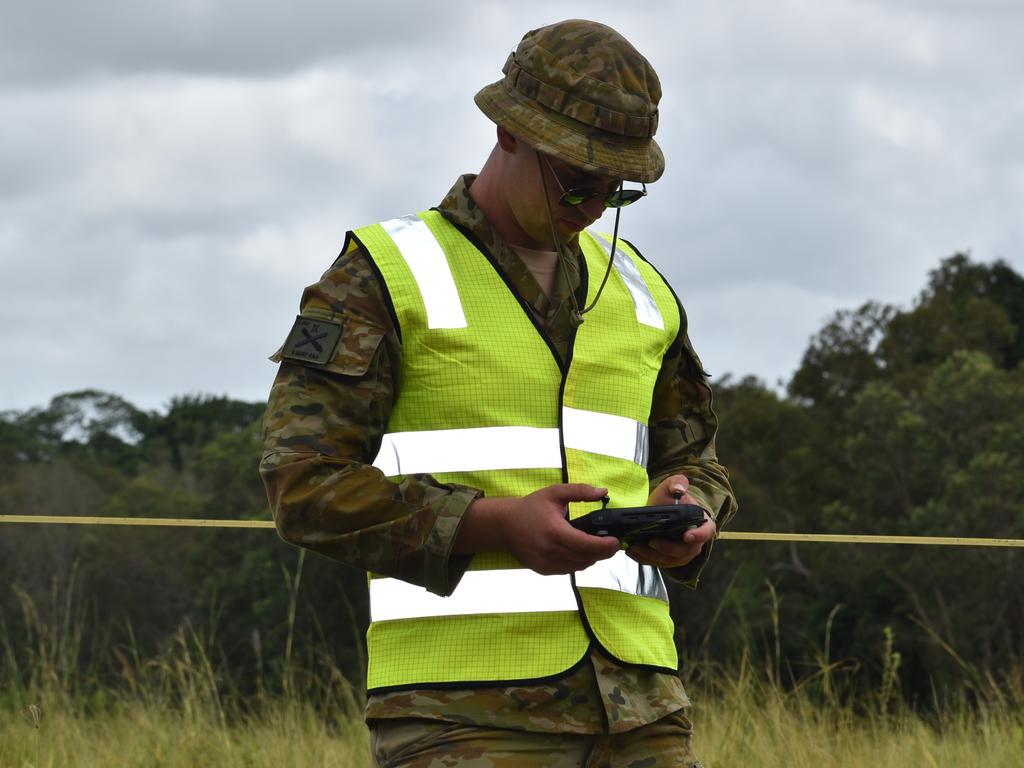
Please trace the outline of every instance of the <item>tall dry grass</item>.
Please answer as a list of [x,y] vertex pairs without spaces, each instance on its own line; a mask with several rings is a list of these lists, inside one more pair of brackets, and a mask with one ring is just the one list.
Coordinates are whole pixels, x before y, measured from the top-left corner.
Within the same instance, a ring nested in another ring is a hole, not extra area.
[[284,663],[277,668],[281,679],[264,680],[262,664],[246,695],[235,686],[211,634],[183,623],[160,652],[143,658],[130,634],[128,643],[109,643],[110,633],[90,632],[92,647],[84,648],[86,616],[74,597],[73,581],[65,590],[54,584],[48,604],[39,606],[25,593],[12,586],[20,608],[18,637],[0,614],[0,768],[58,768],[122,766],[241,767],[296,765],[369,766],[367,735],[361,719],[363,692],[345,677],[326,647],[304,654],[300,665],[291,644],[301,575],[301,562],[288,581],[290,599]]
[[7,711],[0,714],[0,766],[17,768],[138,767],[165,766],[174,768],[284,766],[321,766],[358,767],[370,765],[365,728],[357,716],[325,717],[316,707],[295,699],[274,702],[260,708],[259,712],[229,723],[198,713],[193,701],[191,712],[142,702],[124,702],[88,716],[43,699],[38,707],[42,714],[36,721],[26,712]]
[[[693,715],[698,751],[707,766],[773,768],[1022,768],[1024,764],[1024,669],[1018,667],[998,673],[979,670],[961,658],[950,645],[935,635],[931,639],[955,659],[963,675],[957,688],[933,689],[931,700],[911,709],[898,687],[901,659],[891,627],[883,629],[878,660],[832,659],[832,625],[840,606],[833,609],[826,622],[821,647],[798,676],[789,672],[781,655],[779,597],[769,582],[773,633],[758,656],[750,642],[735,666],[724,668],[713,663],[707,653],[695,662],[689,686],[697,703]],[[868,683],[864,671],[869,660],[881,671]]]
[[696,701],[694,716],[697,751],[708,766],[753,766],[759,768],[981,768],[1020,768],[1024,763],[1024,679],[1019,670],[992,684],[1000,687],[980,696],[975,690],[934,704],[926,714],[914,711],[882,690],[845,695],[834,688],[830,695],[820,676],[819,684],[787,689],[745,661],[736,669],[719,675],[716,684],[694,692]]
[[[214,698],[201,661],[196,667],[178,668],[173,674],[185,677],[167,681],[144,697],[114,696],[106,706],[90,711],[58,694],[37,691],[31,703],[19,709],[9,704],[0,711],[0,766],[70,768],[79,766],[274,767],[283,765],[369,767],[367,735],[357,711],[345,704],[334,710],[288,695],[269,700],[244,715],[232,714],[223,701]],[[952,703],[928,718],[898,706],[886,713],[855,712],[851,705],[826,706],[808,690],[785,691],[749,668],[721,677],[715,693],[698,697],[694,715],[697,750],[708,767],[813,768],[959,767],[1020,768],[1024,754],[1024,729],[1020,711],[991,704]]]
[[[370,765],[367,734],[361,720],[362,696],[325,653],[296,660],[289,642],[286,662],[272,687],[256,680],[255,694],[245,697],[234,686],[209,636],[184,624],[159,654],[143,659],[132,644],[83,651],[84,616],[70,595],[55,589],[50,604],[41,608],[21,593],[21,625],[28,631],[15,642],[5,624],[0,624],[0,766],[15,768],[66,768],[103,766],[274,767],[285,765],[362,767]],[[796,682],[786,674],[776,635],[756,653],[751,648],[729,669],[703,658],[688,663],[689,688],[695,700],[696,747],[707,767],[806,768],[966,767],[1019,768],[1024,764],[1024,672],[983,673],[965,664],[962,690],[940,695],[920,712],[905,705],[898,689],[900,658],[890,631],[880,638],[881,676],[867,688],[860,673],[864,663],[829,658],[831,619],[812,672]],[[290,586],[294,600],[299,588],[299,570]]]

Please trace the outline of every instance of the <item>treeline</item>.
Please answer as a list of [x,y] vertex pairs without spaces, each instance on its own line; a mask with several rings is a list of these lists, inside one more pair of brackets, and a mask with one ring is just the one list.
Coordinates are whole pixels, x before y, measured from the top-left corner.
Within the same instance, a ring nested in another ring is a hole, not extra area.
[[[367,611],[364,574],[317,557],[303,557],[269,530],[0,524],[0,665],[24,687],[42,670],[59,670],[74,684],[103,682],[135,671],[172,644],[200,647],[229,679],[225,684],[238,693],[282,690],[298,669],[312,676],[320,664],[343,671],[357,688],[362,676],[362,637]],[[86,391],[58,396],[48,407],[0,414],[0,514],[16,514],[268,520],[269,510],[257,470],[261,447],[260,422],[265,405],[204,396],[175,397],[163,413],[141,411],[114,394]]]
[[[785,392],[752,378],[718,380],[719,454],[731,470],[741,509],[733,527],[744,530],[1024,538],[1024,279],[1004,263],[981,264],[960,253],[942,262],[909,310],[873,303],[837,313],[813,339]],[[0,533],[0,638],[4,676],[27,683],[35,668],[26,657],[63,643],[66,663],[94,670],[97,681],[125,675],[122,658],[146,658],[186,632],[204,642],[239,693],[286,686],[293,670],[341,669],[359,686],[366,604],[363,574],[315,556],[301,557],[268,530],[1,525]],[[1021,669],[1024,644],[1024,551],[1007,549],[831,544],[773,544],[721,541],[698,591],[673,590],[684,663],[703,658],[713,668],[752,660],[786,685],[828,676],[830,685],[872,688],[924,704],[947,685],[987,686],[1005,670]],[[113,394],[89,391],[59,396],[48,407],[0,414],[0,514],[54,514],[251,519],[269,518],[257,472],[263,404],[200,396],[178,397],[162,412],[144,412]]]
[[[870,302],[856,310],[839,311],[811,341],[784,395],[753,379],[720,382],[717,391],[722,423],[719,453],[731,472],[741,508],[734,526],[746,530],[1024,539],[1024,279],[1004,263],[980,264],[961,253],[940,262],[910,310]],[[801,679],[832,667],[851,676],[858,670],[877,686],[900,684],[907,700],[925,703],[949,683],[987,689],[1009,671],[1020,670],[1024,653],[1024,551],[1017,549],[848,544],[765,544],[719,542],[711,571],[698,592],[677,600],[687,649],[730,660],[750,647],[762,648],[779,676]]]

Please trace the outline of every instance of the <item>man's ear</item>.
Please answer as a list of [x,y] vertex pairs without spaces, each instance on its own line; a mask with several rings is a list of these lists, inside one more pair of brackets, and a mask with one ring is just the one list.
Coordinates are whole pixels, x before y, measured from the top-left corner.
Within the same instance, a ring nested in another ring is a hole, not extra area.
[[511,154],[515,154],[518,150],[520,143],[516,137],[501,126],[497,126],[497,141],[500,148],[505,152]]

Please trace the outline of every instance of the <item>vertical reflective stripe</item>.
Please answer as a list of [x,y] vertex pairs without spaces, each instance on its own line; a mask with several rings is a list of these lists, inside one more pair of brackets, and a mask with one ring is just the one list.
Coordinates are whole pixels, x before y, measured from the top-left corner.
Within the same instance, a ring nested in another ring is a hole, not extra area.
[[[622,278],[633,300],[635,306],[637,319],[639,323],[661,330],[665,329],[664,321],[660,311],[646,282],[633,261],[622,249],[617,247],[614,259],[614,266]],[[594,238],[601,244],[606,253],[611,254],[611,242],[601,233]]]
[[369,583],[371,621],[377,621],[459,615],[576,611],[578,607],[569,576],[544,576],[527,569],[467,571],[450,597],[441,597],[421,587],[393,578],[372,578]]
[[634,462],[646,469],[649,459],[650,442],[649,437],[649,425],[637,423],[637,428],[635,454]]
[[558,430],[554,428],[540,428],[509,426],[387,433],[372,464],[388,476],[423,473],[548,468],[560,468],[562,464]]
[[416,214],[381,222],[382,227],[397,246],[415,279],[426,310],[428,328],[465,328],[467,324],[460,299],[447,258],[440,245],[427,225]]
[[619,458],[631,461],[646,467],[648,457],[649,427],[629,418],[615,415],[564,407],[562,413],[564,442],[566,447]]
[[611,558],[598,562],[586,569],[575,574],[576,587],[607,589],[647,597],[659,599],[667,603],[668,597],[667,590],[659,570],[653,566],[641,565],[627,556],[625,552],[620,550]]

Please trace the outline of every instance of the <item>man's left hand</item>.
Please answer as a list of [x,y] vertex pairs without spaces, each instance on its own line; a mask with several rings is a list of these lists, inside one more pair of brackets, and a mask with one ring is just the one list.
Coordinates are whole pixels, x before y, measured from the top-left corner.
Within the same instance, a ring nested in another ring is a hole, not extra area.
[[[714,538],[718,528],[709,513],[705,510],[705,522],[699,527],[686,531],[680,540],[655,538],[643,543],[637,541],[628,548],[627,555],[639,563],[664,568],[673,568],[687,565],[700,553],[705,543]],[[682,493],[679,503],[697,505],[696,500],[688,494],[688,479],[682,475],[674,475],[663,481],[651,494],[648,500],[649,505],[671,504],[675,502],[675,493]]]

